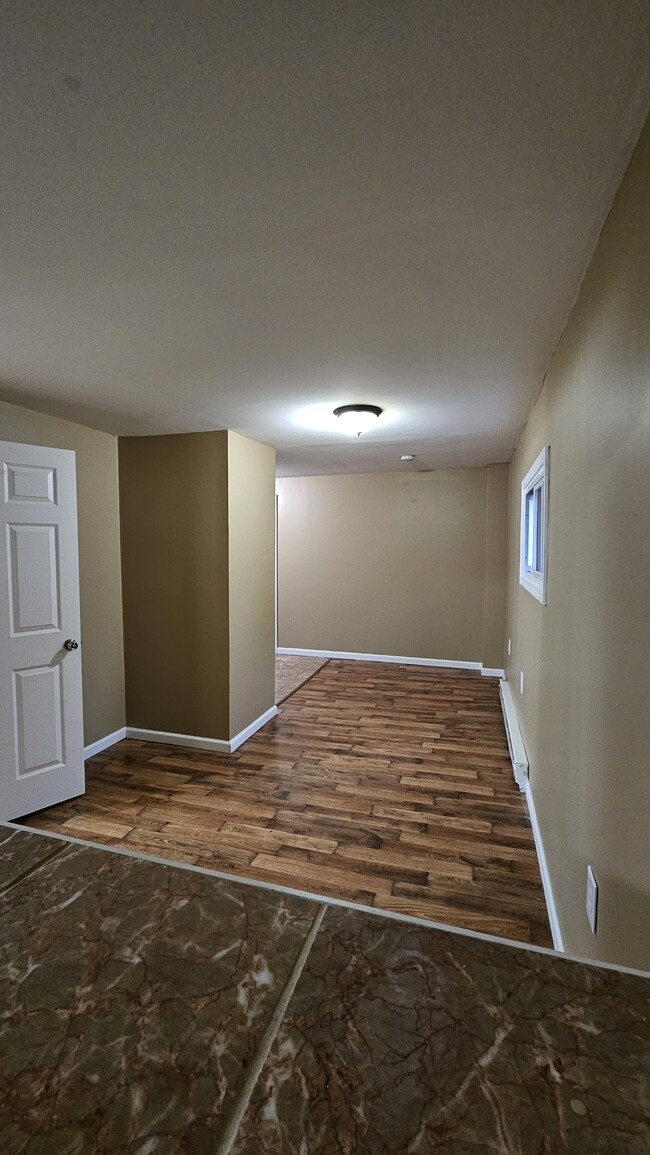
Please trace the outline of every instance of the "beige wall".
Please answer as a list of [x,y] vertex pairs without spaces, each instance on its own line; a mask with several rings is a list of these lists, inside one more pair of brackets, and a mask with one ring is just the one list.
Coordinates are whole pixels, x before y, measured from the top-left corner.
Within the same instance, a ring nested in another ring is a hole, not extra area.
[[275,533],[275,450],[230,431],[228,435],[229,507],[230,662],[230,737],[234,736],[275,704],[274,540]]
[[485,667],[501,669],[504,663],[507,567],[509,465],[493,465],[486,468],[485,568],[484,591],[483,638],[483,663]]
[[228,534],[228,433],[216,432],[119,439],[127,724],[135,727],[223,739],[229,734]]
[[119,439],[125,641],[127,723],[134,727],[225,740],[234,736],[274,705],[274,450],[227,431]]
[[0,439],[74,450],[76,454],[84,715],[84,741],[86,746],[124,726],[124,661],[123,657],[117,454],[117,439],[109,434],[0,402]]
[[[650,129],[647,125],[598,245],[588,273],[512,463],[507,632],[514,646],[508,667],[530,763],[531,782],[565,943],[572,953],[650,969]],[[543,606],[518,584],[520,481],[544,444],[550,445],[550,498],[548,604]],[[586,864],[592,864],[599,886],[598,932],[593,937],[585,915]],[[519,671],[524,670],[524,695],[519,696]]]
[[[279,594],[278,641],[280,646],[481,662],[487,645],[490,665],[501,666],[505,585],[506,466],[477,469],[281,479],[278,483],[279,505],[278,590]],[[494,526],[495,540],[486,551],[487,526]]]

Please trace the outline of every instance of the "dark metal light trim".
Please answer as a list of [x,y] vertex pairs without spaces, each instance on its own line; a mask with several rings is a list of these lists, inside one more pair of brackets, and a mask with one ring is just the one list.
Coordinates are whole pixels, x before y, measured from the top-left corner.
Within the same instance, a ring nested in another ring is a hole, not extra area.
[[371,413],[378,418],[382,414],[383,410],[381,407],[369,404],[357,403],[359,404],[348,404],[337,407],[333,411],[334,415],[338,417],[347,412],[364,412]]

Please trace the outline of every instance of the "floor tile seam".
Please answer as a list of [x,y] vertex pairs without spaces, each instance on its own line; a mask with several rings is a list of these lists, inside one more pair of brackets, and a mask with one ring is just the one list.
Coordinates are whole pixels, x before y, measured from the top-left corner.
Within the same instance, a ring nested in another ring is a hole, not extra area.
[[319,907],[275,1007],[272,1015],[249,1065],[245,1080],[238,1093],[222,1132],[221,1139],[213,1155],[228,1155],[234,1143],[271,1049],[286,1015],[290,1002],[306,964],[328,908],[327,903],[322,903]]
[[[65,853],[68,848],[65,844],[61,847],[58,847],[37,863],[23,872],[4,886],[0,887],[0,897],[4,896],[21,883],[32,876],[54,859]],[[31,830],[26,833],[34,833]]]

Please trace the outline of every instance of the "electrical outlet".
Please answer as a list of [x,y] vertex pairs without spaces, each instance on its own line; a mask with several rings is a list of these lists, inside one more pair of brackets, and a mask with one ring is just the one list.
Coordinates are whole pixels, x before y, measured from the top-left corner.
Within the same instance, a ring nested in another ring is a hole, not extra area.
[[524,672],[520,670],[520,695],[523,695],[524,689]]
[[587,866],[587,880],[586,909],[590,926],[593,933],[596,934],[598,897],[598,887],[591,865]]
[[508,656],[512,655],[511,654],[511,640],[512,639],[508,638]]

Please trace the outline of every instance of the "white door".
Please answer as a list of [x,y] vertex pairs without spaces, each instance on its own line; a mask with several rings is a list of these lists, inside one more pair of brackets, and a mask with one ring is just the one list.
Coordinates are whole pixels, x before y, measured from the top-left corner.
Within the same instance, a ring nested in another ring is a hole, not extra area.
[[0,442],[0,459],[2,463],[0,535],[2,555],[0,571],[0,820],[10,820],[85,792],[84,774],[76,501],[75,454],[66,450]]

